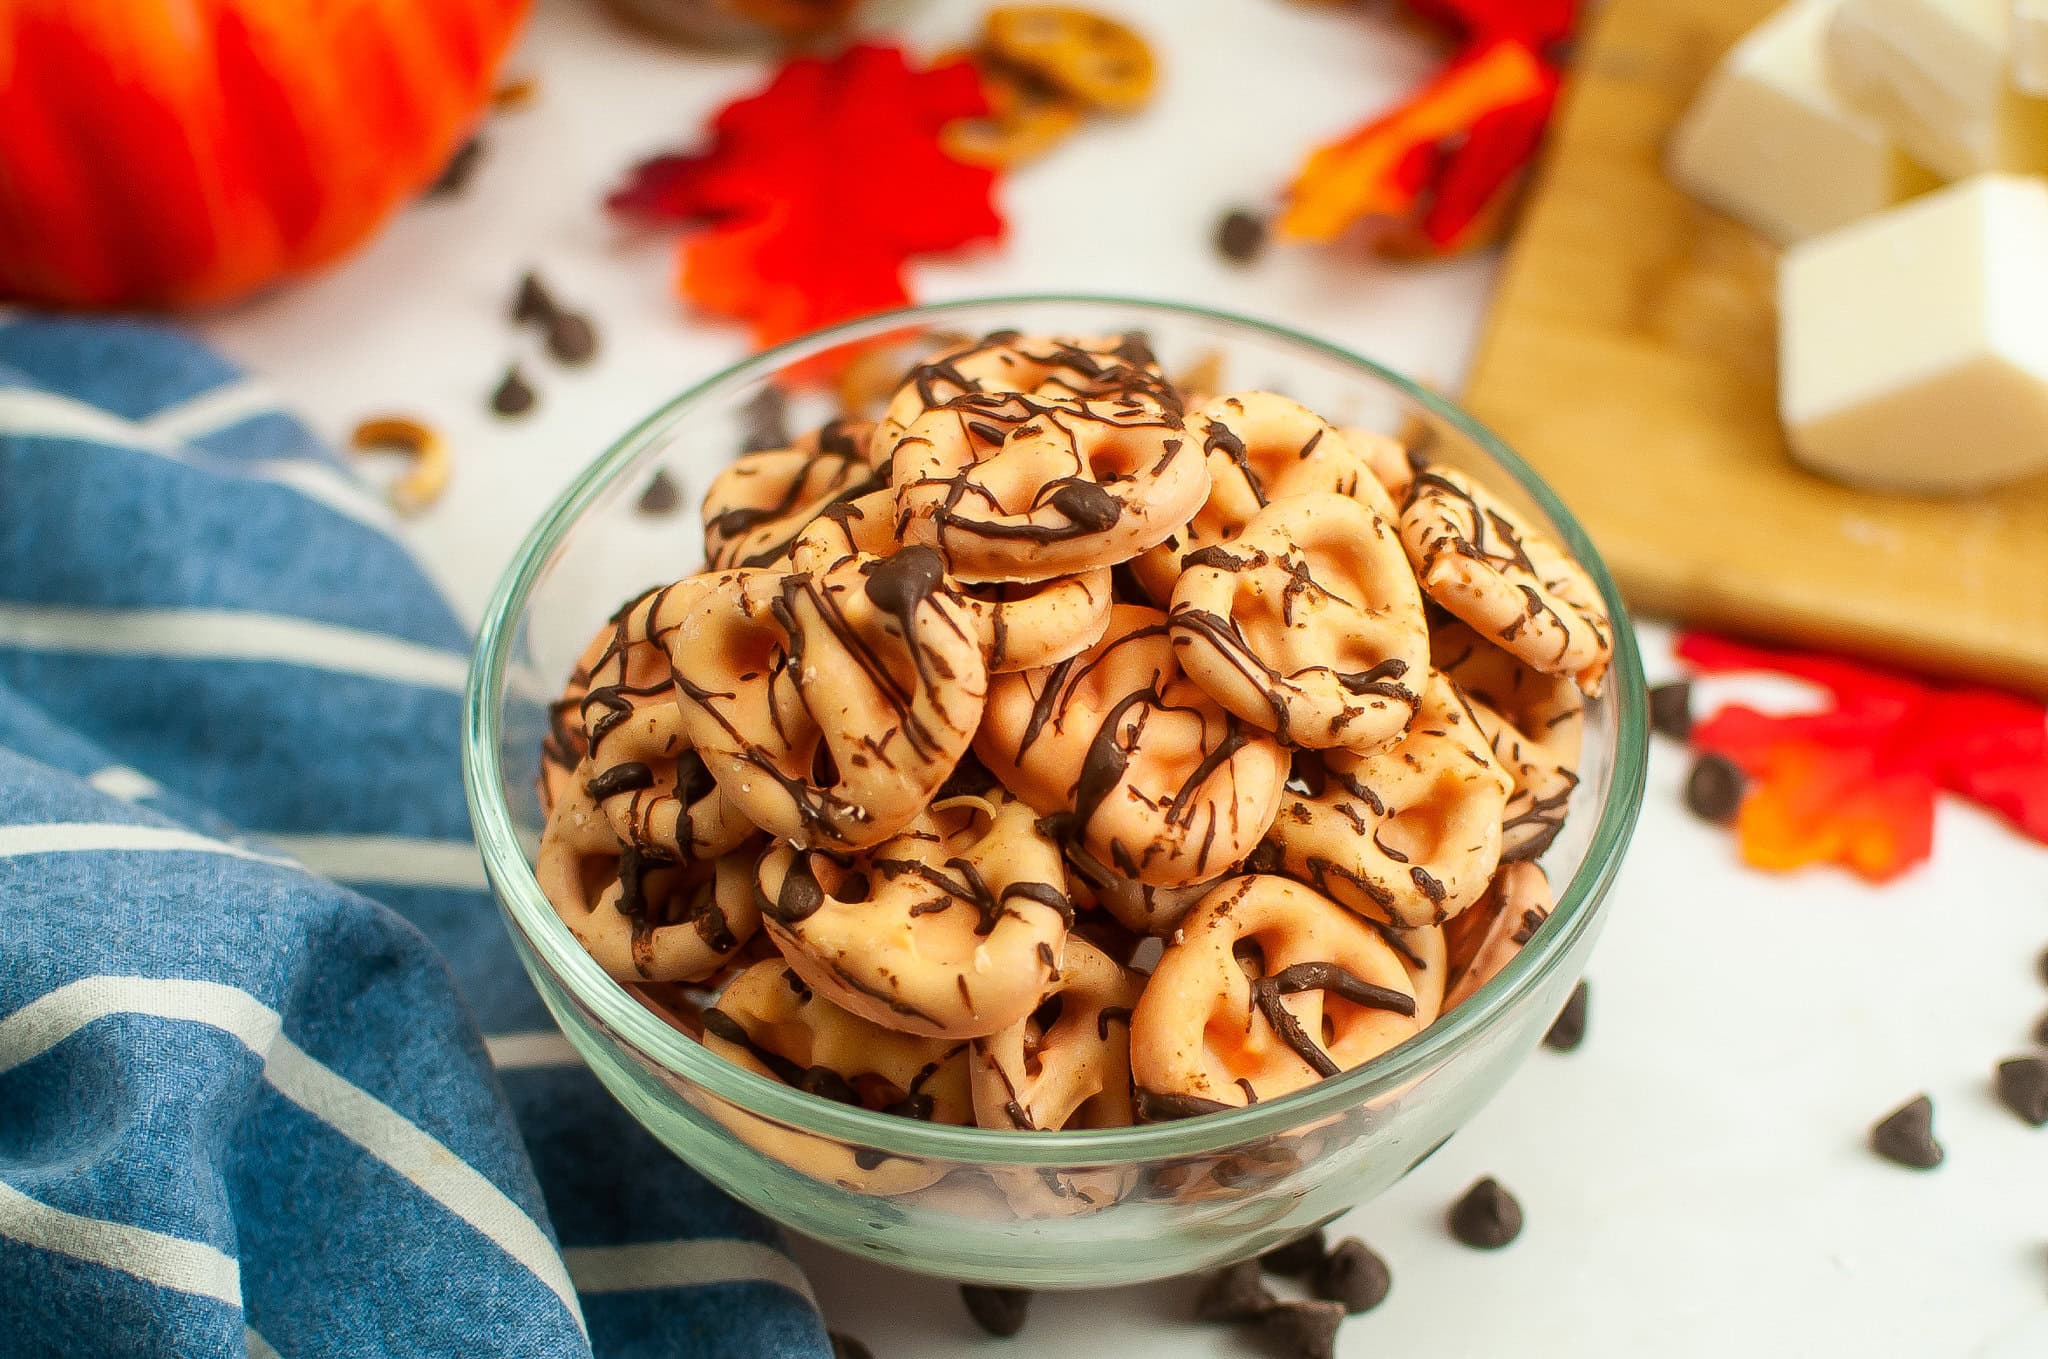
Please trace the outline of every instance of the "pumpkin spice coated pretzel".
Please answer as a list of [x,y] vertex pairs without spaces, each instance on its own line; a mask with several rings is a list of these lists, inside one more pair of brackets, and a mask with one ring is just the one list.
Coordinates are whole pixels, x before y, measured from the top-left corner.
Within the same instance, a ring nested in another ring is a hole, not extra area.
[[1276,500],[1317,491],[1349,496],[1390,524],[1397,520],[1396,508],[1369,465],[1331,425],[1295,401],[1269,392],[1245,392],[1213,398],[1188,415],[1187,430],[1201,450],[1211,477],[1207,498],[1184,526],[1132,564],[1139,581],[1158,604],[1168,604],[1187,555],[1234,539],[1261,509]]
[[1186,671],[1234,713],[1299,746],[1370,752],[1389,744],[1408,727],[1420,700],[1415,683],[1429,671],[1429,650],[1421,597],[1393,526],[1354,500],[1324,491],[1281,499],[1260,510],[1236,539],[1189,553],[1174,589],[1170,616],[1177,655]]
[[[1475,994],[1545,925],[1552,901],[1540,860],[1571,811],[1587,705],[1609,661],[1611,625],[1586,573],[1464,472],[1420,464],[1392,438],[1330,424],[1274,392],[1224,393],[1190,412],[1140,336],[1058,338],[1003,330],[913,366],[873,427],[838,423],[735,463],[706,494],[706,569],[630,600],[590,641],[551,712],[539,779],[547,824],[535,873],[566,924],[606,970],[677,1027],[755,1074],[868,1110],[1021,1133],[1184,1117],[1275,1098],[1370,1061]],[[822,1182],[884,1194],[974,1192],[938,1164],[849,1146],[730,1109],[712,1113],[760,1151]],[[1146,1190],[1142,1177],[1018,1171],[992,1188],[1025,1217],[1071,1216]]]

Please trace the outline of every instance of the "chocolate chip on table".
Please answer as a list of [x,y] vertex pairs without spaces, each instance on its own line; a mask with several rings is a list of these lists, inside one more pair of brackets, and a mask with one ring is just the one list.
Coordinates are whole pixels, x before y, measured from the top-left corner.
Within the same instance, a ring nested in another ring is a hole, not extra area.
[[427,197],[455,196],[463,192],[480,164],[485,147],[481,136],[473,136],[457,148],[439,174],[423,193]]
[[1556,1051],[1565,1052],[1575,1051],[1582,1043],[1585,1035],[1589,997],[1588,982],[1581,980],[1543,1038],[1544,1045]]
[[1194,1314],[1198,1320],[1215,1323],[1234,1323],[1255,1320],[1278,1301],[1264,1285],[1259,1262],[1254,1259],[1238,1262],[1210,1276],[1197,1297]]
[[1237,208],[1226,213],[1218,222],[1215,235],[1215,247],[1219,254],[1232,263],[1244,264],[1256,259],[1262,252],[1266,242],[1267,230],[1265,222],[1257,215],[1243,208]]
[[682,500],[681,488],[666,469],[657,469],[639,498],[637,508],[641,513],[651,515],[664,515],[676,512]]
[[1448,1221],[1451,1232],[1463,1244],[1478,1249],[1500,1249],[1515,1240],[1523,1227],[1523,1214],[1518,1201],[1493,1178],[1487,1177],[1476,1182],[1450,1210]]
[[1266,1252],[1259,1257],[1259,1263],[1265,1271],[1278,1275],[1297,1276],[1309,1273],[1321,1264],[1327,1252],[1324,1229],[1319,1226],[1305,1234]]
[[522,415],[532,410],[536,402],[536,394],[516,363],[509,367],[490,397],[490,407],[496,414],[509,417]]
[[1697,816],[1711,823],[1724,825],[1732,823],[1740,806],[1745,789],[1746,780],[1740,768],[1724,756],[1707,752],[1699,756],[1687,777],[1684,792],[1686,806]]
[[1280,1346],[1280,1352],[1292,1359],[1332,1359],[1336,1335],[1345,1315],[1344,1308],[1337,1302],[1315,1300],[1277,1303],[1260,1316],[1260,1324],[1265,1335]]
[[2048,1014],[2044,1014],[2038,1023],[2035,1030],[2035,1042],[2048,1047]]
[[548,351],[557,361],[569,365],[580,365],[588,362],[596,355],[598,345],[595,327],[586,315],[566,310],[558,310],[546,324],[545,341]]
[[765,385],[741,409],[741,418],[743,431],[741,453],[748,453],[786,448],[792,443],[787,421],[787,398],[780,386]]
[[1997,1066],[1996,1087],[2000,1100],[2019,1117],[2036,1127],[2048,1126],[2048,1061],[2037,1057],[2007,1059]]
[[874,1359],[871,1349],[860,1340],[840,1332],[828,1332],[828,1338],[832,1346],[833,1359]]
[[544,325],[551,324],[560,309],[536,272],[529,270],[522,276],[516,290],[510,314],[512,321],[521,324],[534,323]]
[[1874,1126],[1871,1133],[1871,1146],[1878,1154],[1900,1165],[1917,1169],[1929,1169],[1939,1165],[1944,1158],[1944,1151],[1932,1136],[1933,1105],[1930,1098],[1923,1093],[1888,1115]]
[[1385,1260],[1356,1237],[1345,1239],[1332,1248],[1315,1272],[1311,1287],[1317,1296],[1340,1303],[1348,1314],[1356,1315],[1372,1310],[1385,1300],[1391,1288],[1391,1275]]
[[1014,1336],[1023,1329],[1031,1296],[1030,1290],[972,1285],[962,1285],[960,1291],[967,1310],[976,1322],[991,1335],[1002,1337]]
[[1648,693],[1651,728],[1657,733],[1681,741],[1689,740],[1694,724],[1691,700],[1693,687],[1689,680],[1679,680],[1653,686]]

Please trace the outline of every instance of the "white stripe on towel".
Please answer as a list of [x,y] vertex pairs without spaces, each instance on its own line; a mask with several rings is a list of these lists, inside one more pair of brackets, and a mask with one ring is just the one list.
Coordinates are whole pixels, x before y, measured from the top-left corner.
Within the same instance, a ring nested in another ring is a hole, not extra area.
[[479,852],[472,841],[418,839],[400,836],[275,834],[258,830],[251,833],[284,850],[311,870],[339,882],[360,885],[410,886],[481,890],[488,886]]
[[567,1038],[555,1029],[488,1035],[483,1040],[493,1066],[502,1071],[541,1068],[573,1067],[583,1065],[583,1059]]
[[282,1095],[375,1157],[503,1249],[557,1295],[581,1328],[585,1326],[565,1264],[541,1228],[501,1190],[444,1145],[380,1101],[307,1055],[282,1033],[278,1015],[246,992],[205,980],[99,976],[72,982],[53,990],[0,1021],[0,1073],[28,1061],[99,1018],[127,1012],[202,1023],[229,1033],[265,1059],[264,1077]]
[[259,480],[285,487],[355,522],[388,534],[396,522],[390,510],[375,494],[337,468],[313,458],[232,460],[186,447],[176,439],[71,398],[24,388],[0,389],[0,434],[78,440],[114,446],[231,477]]
[[148,432],[161,438],[184,441],[203,437],[231,427],[255,416],[280,412],[282,404],[267,385],[253,378],[242,377],[230,380],[158,411],[140,423]]
[[245,1325],[245,1348],[249,1359],[281,1359],[279,1353],[268,1341],[251,1327]]
[[578,1291],[589,1294],[666,1289],[732,1282],[765,1282],[779,1285],[817,1305],[808,1281],[797,1263],[768,1245],[738,1239],[695,1239],[600,1247],[565,1248],[562,1253]]
[[104,768],[88,777],[87,783],[96,790],[119,799],[132,802],[151,798],[162,792],[162,787],[146,775],[128,766],[115,765]]
[[285,868],[299,868],[298,863],[173,827],[108,823],[43,823],[23,825],[0,825],[0,859],[49,854],[118,851],[157,853],[188,852],[216,855]]
[[212,609],[96,609],[0,604],[0,645],[59,652],[170,657],[205,660],[274,661],[459,693],[466,679],[467,659],[461,654],[379,634],[283,615]]
[[238,1262],[210,1245],[122,1223],[68,1213],[37,1201],[0,1181],[0,1235],[40,1249],[116,1270],[160,1287],[211,1298],[239,1308],[242,1303]]

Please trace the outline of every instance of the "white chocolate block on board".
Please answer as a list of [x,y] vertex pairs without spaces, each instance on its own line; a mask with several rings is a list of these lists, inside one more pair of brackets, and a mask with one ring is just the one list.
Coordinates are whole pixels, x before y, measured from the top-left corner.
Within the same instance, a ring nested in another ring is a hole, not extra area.
[[2011,77],[2017,89],[2026,94],[2036,96],[2048,95],[2048,0],[2012,0]]
[[1878,119],[1851,107],[1831,88],[1823,48],[1826,29],[1843,0],[1794,0],[1745,37],[1722,62],[1675,133],[1668,162],[1672,178],[1693,195],[1783,245],[1832,229],[1932,187],[1937,181],[1901,152]]
[[2022,94],[2009,80],[2012,58],[2012,0],[1844,0],[1827,28],[1825,44],[1828,73],[1846,100],[1879,120],[1910,156],[1950,181],[1986,171],[2048,169],[2048,101]]
[[2048,182],[2017,176],[1985,175],[1946,188],[1791,249],[1779,268],[1781,414],[1796,459],[1819,473],[1854,486],[1909,493],[1961,494],[2048,470]]

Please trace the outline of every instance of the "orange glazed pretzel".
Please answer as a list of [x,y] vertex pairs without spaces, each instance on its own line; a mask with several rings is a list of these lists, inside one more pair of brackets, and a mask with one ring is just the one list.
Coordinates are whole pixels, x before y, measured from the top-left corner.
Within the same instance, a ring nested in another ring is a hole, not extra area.
[[1320,491],[1273,501],[1255,515],[1237,538],[1190,553],[1174,590],[1171,617],[1176,654],[1187,673],[1229,710],[1296,745],[1370,753],[1389,744],[1407,727],[1419,701],[1417,686],[1430,667],[1421,596],[1397,536],[1389,523],[1350,498]]
[[1141,883],[1172,887],[1191,885],[1230,870],[1254,848],[1271,823],[1287,773],[1285,754],[1272,738],[1225,711],[1179,669],[1164,615],[1141,606],[1117,605],[1103,641],[1088,652],[1044,671],[994,677],[986,719],[974,743],[982,762],[1012,790],[1061,824],[1096,860]]
[[1219,885],[1183,922],[1177,941],[1167,948],[1140,998],[1131,1024],[1131,1057],[1141,1116],[1172,1117],[1275,1098],[1368,1061],[1419,1031],[1416,999],[1401,959],[1369,924],[1303,885],[1275,876],[1246,876]]
[[1060,972],[1042,1002],[1028,1017],[970,1044],[970,1068],[976,1119],[981,1126],[1025,1130],[1128,1126],[1133,1120],[1128,1027],[1145,980],[1084,941],[1069,938]]

